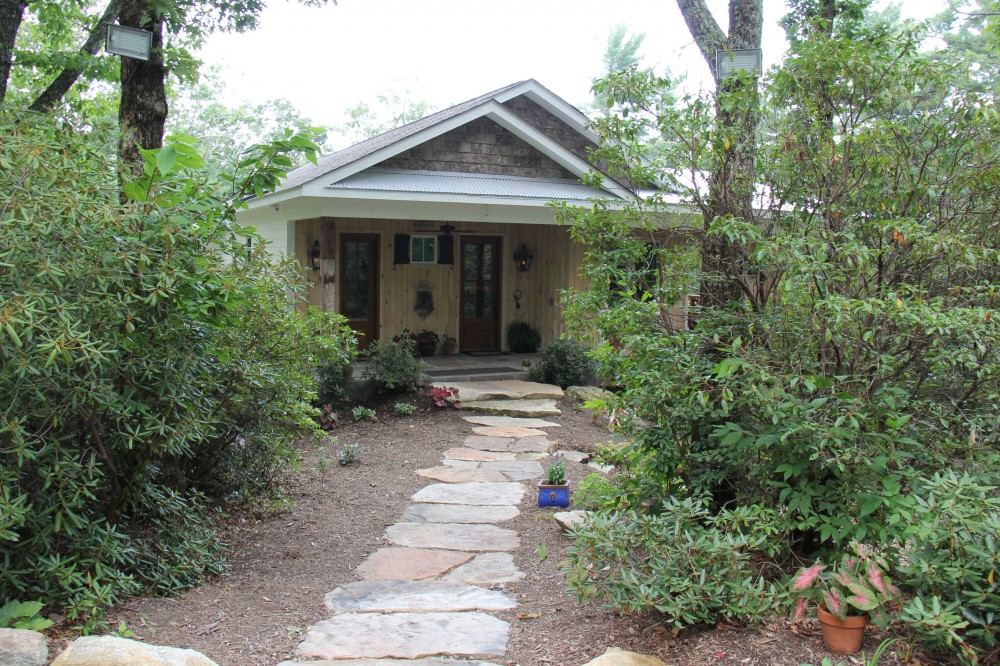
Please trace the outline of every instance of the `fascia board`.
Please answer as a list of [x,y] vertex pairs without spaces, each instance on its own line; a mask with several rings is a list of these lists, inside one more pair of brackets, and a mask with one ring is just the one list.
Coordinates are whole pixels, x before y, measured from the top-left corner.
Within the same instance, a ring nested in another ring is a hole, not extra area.
[[343,189],[339,188],[326,190],[322,193],[315,196],[331,199],[353,199],[383,201],[407,201],[442,204],[480,204],[500,206],[512,206],[545,208],[550,201],[565,201],[571,205],[589,207],[593,205],[593,201],[580,199],[563,199],[541,200],[536,198],[518,197],[501,197],[474,195],[411,192],[407,191],[361,190]]
[[496,100],[503,103],[522,95],[526,96],[596,144],[599,143],[599,136],[588,128],[590,120],[584,113],[533,79],[519,85],[496,96]]

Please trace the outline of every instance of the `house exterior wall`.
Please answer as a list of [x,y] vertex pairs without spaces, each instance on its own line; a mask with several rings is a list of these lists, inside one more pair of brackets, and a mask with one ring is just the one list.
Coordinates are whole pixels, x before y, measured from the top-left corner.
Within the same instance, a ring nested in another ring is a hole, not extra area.
[[[577,271],[583,252],[582,246],[572,242],[565,227],[552,225],[494,224],[457,225],[455,249],[456,265],[414,264],[393,266],[393,244],[395,234],[438,234],[417,229],[413,220],[377,220],[357,218],[335,218],[333,222],[338,254],[341,235],[347,233],[379,233],[379,339],[388,340],[405,329],[415,332],[425,329],[459,338],[460,278],[459,265],[462,230],[475,228],[474,236],[495,236],[501,238],[501,272],[500,323],[502,333],[511,321],[523,320],[539,328],[545,345],[564,331],[559,297],[563,288],[582,286]],[[307,265],[308,249],[320,234],[320,220],[310,219],[295,222],[295,253],[301,264]],[[421,280],[431,284],[435,309],[425,318],[420,318],[414,310],[416,286]],[[318,306],[320,301],[319,276],[315,271],[302,271],[307,284],[306,301],[298,306],[304,310],[307,305]],[[523,244],[535,254],[531,269],[527,273],[516,272],[512,253]],[[520,308],[516,308],[515,290],[521,290]],[[505,332],[501,340],[501,349],[508,349]]]
[[539,178],[577,180],[574,175],[550,158],[544,155],[520,138],[488,118],[481,118],[380,163],[378,167],[412,170],[444,171]]

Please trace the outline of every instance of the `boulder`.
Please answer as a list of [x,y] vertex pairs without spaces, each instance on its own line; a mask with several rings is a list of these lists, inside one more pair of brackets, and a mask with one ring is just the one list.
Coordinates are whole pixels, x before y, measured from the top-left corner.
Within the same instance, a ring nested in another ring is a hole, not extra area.
[[651,656],[621,650],[617,648],[609,648],[604,654],[586,663],[584,666],[666,666],[662,660]]
[[575,529],[579,524],[583,522],[589,512],[581,510],[574,510],[554,513],[553,520],[565,531],[569,531]]
[[585,402],[590,400],[605,399],[610,395],[608,391],[595,386],[569,386],[565,392],[566,396],[582,402]]
[[12,629],[2,628],[0,632],[0,664],[7,666],[43,666],[47,663],[48,655],[48,650],[45,637],[38,632],[21,629]]
[[218,666],[215,662],[194,650],[145,644],[141,642],[109,636],[89,636],[78,638],[52,662],[52,666],[108,666],[113,664],[117,666]]

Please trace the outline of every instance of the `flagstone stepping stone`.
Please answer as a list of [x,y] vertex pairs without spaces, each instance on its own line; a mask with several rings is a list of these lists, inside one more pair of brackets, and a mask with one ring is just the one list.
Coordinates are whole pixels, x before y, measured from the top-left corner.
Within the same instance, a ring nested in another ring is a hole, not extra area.
[[416,470],[417,475],[446,483],[481,482],[503,482],[509,480],[505,475],[497,471],[478,469],[466,469],[444,465],[432,468]]
[[355,570],[363,579],[370,580],[398,579],[409,580],[417,580],[437,577],[472,559],[473,554],[456,551],[400,547],[388,547],[379,550],[372,554]]
[[483,451],[493,451],[500,452],[509,451],[508,446],[514,442],[514,437],[497,437],[489,436],[473,435],[467,437],[464,443],[465,448],[475,449]]
[[556,427],[560,427],[558,423],[538,418],[525,418],[502,416],[471,415],[469,416],[462,416],[464,420],[475,425],[479,425],[491,427],[537,428]]
[[554,400],[548,399],[531,399],[529,400],[502,400],[462,401],[462,409],[466,412],[480,412],[490,414],[510,416],[529,417],[557,416],[561,414]]
[[517,481],[534,479],[539,477],[544,473],[541,464],[536,461],[512,461],[510,462],[487,462],[481,463],[480,468],[483,470],[489,470],[501,472],[511,479]]
[[556,512],[553,516],[554,521],[565,531],[575,529],[578,525],[584,521],[589,512],[582,510],[575,510],[571,511]]
[[579,451],[560,450],[556,452],[556,456],[561,456],[567,460],[579,463],[587,463],[590,459],[590,454]]
[[447,523],[399,523],[389,527],[386,532],[388,540],[397,545],[421,548],[437,548],[472,552],[495,551],[512,551],[517,549],[520,543],[517,532],[492,525]]
[[411,497],[416,502],[453,504],[487,505],[518,505],[525,492],[525,486],[515,482],[505,482],[503,483],[475,483],[433,484],[425,487]]
[[337,588],[325,596],[326,607],[338,613],[391,612],[416,612],[431,611],[450,612],[480,610],[503,610],[516,607],[517,603],[504,593],[462,583],[436,580],[415,581],[401,580],[366,580],[347,584]]
[[408,506],[404,514],[404,519],[410,522],[421,523],[462,523],[469,524],[502,522],[513,519],[519,515],[519,510],[513,506],[485,506],[419,503]]
[[588,462],[587,466],[605,474],[612,474],[615,470],[614,466],[607,465],[603,465],[599,463],[595,462]]
[[496,381],[459,382],[436,382],[431,386],[440,387],[448,386],[458,389],[458,394],[464,408],[468,402],[488,400],[561,399],[565,394],[559,386],[520,380],[498,380]]
[[441,464],[452,467],[467,469],[476,469],[479,467],[479,463],[475,461],[456,460],[450,459],[444,459]]
[[549,457],[549,453],[543,453],[527,452],[525,453],[517,453],[515,459],[518,461],[538,461],[546,459]]
[[[399,659],[321,659],[317,661],[283,661],[277,666],[404,666]],[[454,659],[439,659],[435,657],[429,657],[425,659],[408,659],[405,663],[420,666],[501,666],[488,661],[469,661],[465,659],[458,661]]]
[[509,450],[515,452],[542,452],[549,453],[556,449],[556,443],[543,436],[532,436],[520,438],[514,441]]
[[450,448],[443,453],[445,459],[465,460],[482,462],[491,461],[512,461],[516,459],[515,454],[508,452],[484,451],[471,448]]
[[509,553],[490,552],[477,555],[469,562],[460,566],[442,578],[442,580],[478,584],[501,583],[515,582],[525,578],[525,574],[517,570],[513,560],[513,556]]
[[538,429],[521,427],[507,426],[482,426],[478,427],[474,427],[473,431],[476,435],[517,439],[528,437],[533,437],[546,436],[546,432]]
[[408,659],[438,655],[467,656],[502,656],[505,651],[509,630],[509,623],[481,612],[445,613],[394,613],[390,614],[358,613],[339,615],[313,625],[296,651],[299,656],[329,659],[362,658],[366,657]]

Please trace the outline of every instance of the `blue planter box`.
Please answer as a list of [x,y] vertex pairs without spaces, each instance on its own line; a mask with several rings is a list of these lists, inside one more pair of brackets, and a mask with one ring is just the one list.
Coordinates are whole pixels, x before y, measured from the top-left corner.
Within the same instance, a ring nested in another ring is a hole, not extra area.
[[554,485],[538,484],[538,505],[541,507],[567,507],[569,502],[569,489],[568,484],[562,485]]

